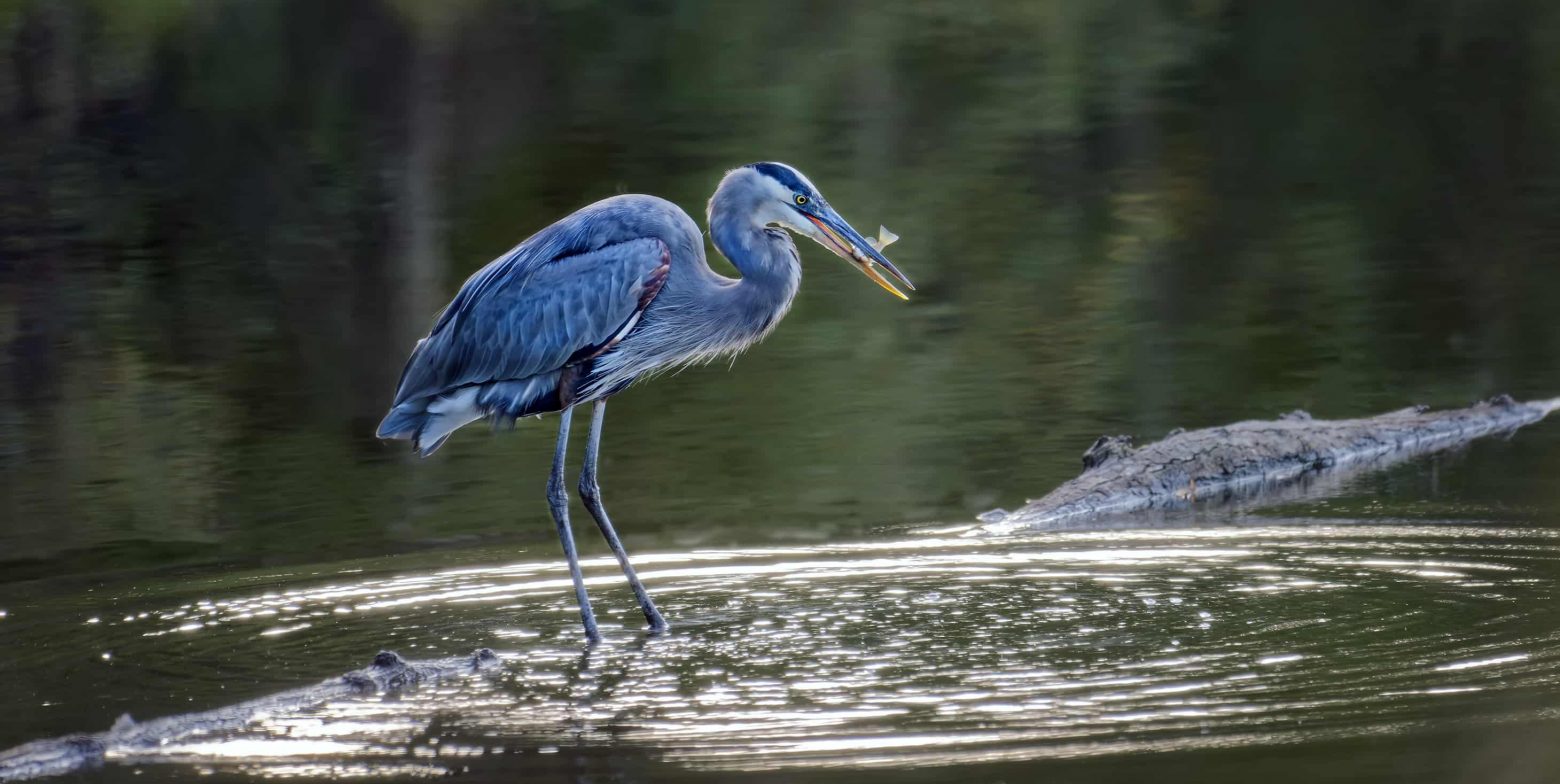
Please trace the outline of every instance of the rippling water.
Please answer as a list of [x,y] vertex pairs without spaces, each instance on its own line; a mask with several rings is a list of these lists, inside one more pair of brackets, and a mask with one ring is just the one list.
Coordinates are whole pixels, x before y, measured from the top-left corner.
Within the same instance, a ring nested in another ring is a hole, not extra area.
[[[496,647],[504,668],[407,692],[282,711],[245,730],[180,739],[102,777],[485,774],[499,781],[863,781],[1546,782],[1560,779],[1555,586],[1560,582],[1560,425],[1554,421],[1305,498],[1262,517],[1229,508],[1134,531],[1151,517],[1101,521],[1098,530],[981,539],[955,526],[996,505],[1013,508],[1076,474],[1080,453],[1101,433],[1154,436],[1302,408],[1324,417],[1362,416],[1417,403],[1452,406],[1506,391],[1523,399],[1560,395],[1560,3],[969,3],[944,0],[786,3],[0,0],[0,747],[141,718],[204,710],[297,688],[363,665],[382,647],[425,659]],[[650,640],[611,560],[587,567],[609,640],[586,655],[541,494],[551,452],[550,426],[494,436],[464,430],[434,459],[419,462],[371,438],[409,348],[462,280],[505,248],[579,206],[623,190],[661,194],[698,216],[722,171],[763,158],[797,164],[859,228],[899,231],[893,258],[921,287],[909,304],[895,301],[807,242],[797,306],[772,338],[735,364],[666,377],[616,398],[602,449],[608,504],[675,630]]]
[[[187,739],[119,761],[280,775],[529,769],[535,756],[619,747],[693,771],[763,771],[833,767],[901,769],[1398,735],[1450,726],[1551,717],[1560,701],[1559,532],[1546,528],[1277,520],[1250,525],[975,538],[947,530],[842,544],[646,554],[641,573],[676,628],[667,637],[645,638],[612,561],[595,558],[586,567],[608,640],[595,650],[582,651],[565,570],[551,557],[496,565],[401,571],[392,559],[328,573],[253,574],[153,595],[118,595],[38,604],[6,618],[22,677],[52,678],[64,650],[82,680],[113,693],[186,695],[180,710],[203,709],[303,683],[363,664],[378,644],[394,645],[407,658],[433,658],[491,645],[505,660],[498,672],[452,678],[402,695],[345,699],[272,715],[243,731]],[[471,562],[500,561],[497,551],[472,551]],[[103,716],[73,729],[103,729]]]

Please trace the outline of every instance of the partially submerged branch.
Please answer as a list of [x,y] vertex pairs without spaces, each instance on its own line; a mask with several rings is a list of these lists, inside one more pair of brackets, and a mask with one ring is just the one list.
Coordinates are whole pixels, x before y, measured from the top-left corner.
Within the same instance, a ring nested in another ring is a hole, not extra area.
[[62,774],[97,767],[109,760],[132,758],[167,744],[205,734],[244,727],[266,716],[303,710],[337,699],[380,693],[391,693],[446,677],[477,672],[497,666],[500,658],[486,647],[466,657],[425,661],[407,661],[391,651],[379,652],[369,666],[317,684],[203,712],[176,715],[140,722],[123,715],[109,730],[99,733],[73,735],[31,742],[0,753],[0,783]]
[[1096,523],[1102,518],[1157,509],[1176,509],[1199,503],[1275,497],[1287,489],[1323,477],[1350,477],[1414,457],[1460,445],[1478,437],[1513,430],[1540,420],[1560,407],[1560,398],[1522,403],[1504,395],[1461,409],[1433,412],[1419,406],[1368,418],[1345,420],[1317,420],[1301,410],[1270,420],[1256,420],[1192,431],[1178,431],[1152,444],[1135,448],[1129,436],[1102,436],[1083,454],[1084,473],[1013,513],[996,510],[981,517],[986,524],[975,533],[998,533]]

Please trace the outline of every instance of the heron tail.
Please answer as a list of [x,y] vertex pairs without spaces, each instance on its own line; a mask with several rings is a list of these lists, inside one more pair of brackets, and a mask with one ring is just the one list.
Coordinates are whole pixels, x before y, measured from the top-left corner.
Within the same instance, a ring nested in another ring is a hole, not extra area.
[[414,449],[423,457],[429,456],[441,446],[455,430],[482,417],[482,413],[476,406],[477,389],[469,388],[453,395],[407,401],[392,408],[378,428],[377,435],[381,439],[410,440]]
[[409,440],[420,456],[426,457],[436,451],[455,430],[483,418],[493,418],[496,422],[513,424],[518,418],[560,409],[557,392],[559,373],[554,372],[529,377],[521,380],[493,382],[463,387],[447,393],[406,401],[393,407],[378,427],[377,436],[382,439]]

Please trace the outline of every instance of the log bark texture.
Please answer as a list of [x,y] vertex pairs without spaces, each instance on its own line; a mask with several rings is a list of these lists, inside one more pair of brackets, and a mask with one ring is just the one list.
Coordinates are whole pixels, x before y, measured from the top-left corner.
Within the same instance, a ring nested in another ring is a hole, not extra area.
[[1102,436],[1083,454],[1084,473],[1014,512],[994,510],[980,517],[984,524],[973,533],[995,534],[1093,523],[1103,518],[1156,509],[1181,508],[1204,502],[1227,501],[1279,494],[1288,487],[1332,473],[1354,474],[1429,453],[1458,446],[1481,436],[1511,431],[1538,421],[1560,407],[1560,398],[1520,403],[1504,395],[1461,409],[1434,411],[1416,407],[1362,419],[1317,420],[1301,410],[1270,420],[1256,420],[1191,431],[1179,431],[1147,446],[1134,447],[1129,436]]
[[35,741],[0,752],[0,782],[11,782],[64,774],[99,767],[108,761],[131,762],[167,744],[245,726],[265,716],[299,711],[334,700],[354,696],[396,692],[424,683],[459,674],[473,673],[498,666],[499,658],[492,650],[483,648],[469,656],[442,660],[408,661],[393,652],[380,652],[369,666],[317,684],[206,711],[169,716],[140,722],[123,715],[109,730]]

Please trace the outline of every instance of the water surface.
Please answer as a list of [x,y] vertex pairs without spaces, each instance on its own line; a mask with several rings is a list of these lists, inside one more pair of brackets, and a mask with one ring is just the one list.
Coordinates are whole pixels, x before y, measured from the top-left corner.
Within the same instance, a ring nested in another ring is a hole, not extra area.
[[[1560,776],[1553,744],[1560,426],[1549,422],[1273,510],[1225,509],[1157,524],[987,540],[957,535],[979,512],[1036,497],[1078,471],[1078,456],[1100,433],[1158,434],[1307,407],[1319,417],[1560,393],[1559,6],[1516,2],[1382,6],[1069,3],[637,4],[122,2],[22,0],[0,11],[0,627],[0,745],[255,698],[361,667],[379,648],[436,658],[490,645],[508,657],[504,670],[403,695],[322,705],[107,770],[107,778],[443,773],[564,780],[878,779],[1546,781]],[[921,287],[905,306],[812,247],[796,308],[774,336],[733,366],[697,369],[635,389],[613,402],[602,468],[609,506],[676,629],[667,638],[641,639],[633,607],[593,534],[580,532],[609,642],[585,656],[542,496],[552,420],[497,435],[462,431],[435,460],[419,461],[371,438],[408,348],[466,275],[534,230],[589,201],[628,190],[668,196],[696,216],[724,169],[763,158],[796,163],[859,228],[897,230],[894,259]]]
[[146,714],[217,707],[359,665],[379,644],[425,659],[492,645],[506,661],[500,672],[458,676],[393,696],[342,699],[269,715],[244,730],[179,739],[117,760],[159,772],[237,772],[267,776],[534,772],[536,759],[561,753],[587,760],[615,747],[632,750],[625,771],[671,767],[705,774],[850,769],[869,780],[897,780],[903,770],[952,765],[1021,773],[1028,763],[1289,746],[1339,740],[1425,738],[1548,721],[1560,705],[1559,535],[1553,528],[1425,519],[1361,521],[1275,517],[1180,524],[1158,529],[1036,534],[1005,539],[902,531],[857,542],[650,553],[640,559],[644,578],[677,626],[669,636],[645,637],[610,558],[586,563],[588,582],[599,597],[606,643],[581,647],[565,569],[552,558],[515,561],[496,548],[448,553],[460,565],[428,569],[390,558],[298,573],[248,573],[90,598],[35,597],[9,623],[12,677],[31,683],[70,671],[71,692],[37,710],[62,729],[101,724],[103,702]]

